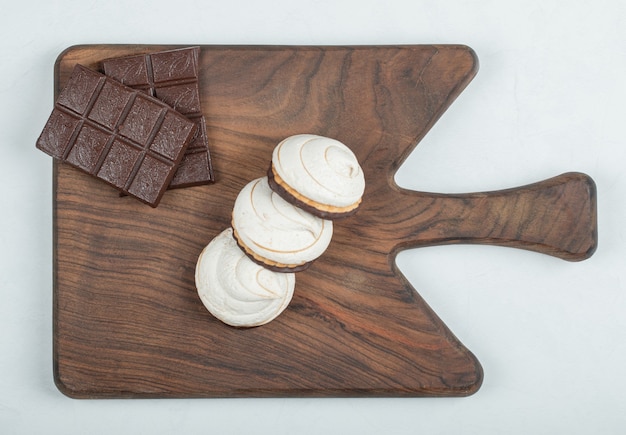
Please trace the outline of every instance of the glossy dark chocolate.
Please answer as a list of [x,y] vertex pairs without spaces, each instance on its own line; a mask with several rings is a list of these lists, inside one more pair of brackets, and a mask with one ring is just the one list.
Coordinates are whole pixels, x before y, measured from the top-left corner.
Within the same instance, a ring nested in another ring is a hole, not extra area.
[[208,143],[205,120],[202,114],[198,84],[198,65],[199,47],[190,47],[147,54],[109,59],[102,62],[103,71],[108,76],[115,79],[128,86],[142,91],[161,100],[197,124],[196,134],[186,151],[175,175],[170,184],[169,188],[185,187],[211,183],[214,178]]
[[36,144],[37,148],[56,158],[99,178],[122,191],[154,207],[158,204],[173,177],[186,148],[195,134],[196,125],[164,103],[83,66],[77,64],[66,86],[61,92],[50,116]]

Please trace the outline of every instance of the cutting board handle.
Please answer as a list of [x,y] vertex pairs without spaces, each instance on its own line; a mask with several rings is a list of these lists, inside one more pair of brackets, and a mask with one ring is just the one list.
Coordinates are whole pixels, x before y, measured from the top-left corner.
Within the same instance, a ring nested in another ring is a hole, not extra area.
[[458,243],[475,243],[515,247],[540,252],[571,261],[584,260],[593,254],[597,246],[597,203],[595,182],[588,176],[582,173],[570,172],[540,182],[516,188],[490,192],[450,195],[406,191],[402,193],[411,197],[408,214],[414,216],[405,228],[412,227],[409,233],[403,235],[404,239],[400,247],[436,245]]

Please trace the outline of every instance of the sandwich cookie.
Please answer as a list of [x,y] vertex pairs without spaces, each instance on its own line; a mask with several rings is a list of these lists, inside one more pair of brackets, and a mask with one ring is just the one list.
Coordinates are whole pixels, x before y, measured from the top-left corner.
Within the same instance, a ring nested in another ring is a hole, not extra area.
[[268,181],[271,188],[287,201],[323,219],[336,219],[354,214],[360,205],[365,186],[365,182],[363,172],[355,155],[346,145],[334,139],[310,134],[301,134],[287,138],[277,145],[273,151],[271,165],[268,171]]
[[315,216],[289,203],[269,187],[267,176],[251,181],[241,190],[234,203],[231,223],[234,237],[242,250],[254,261],[273,271],[284,272],[297,272],[305,269],[326,250],[331,240],[333,232],[333,225],[332,221]]
[[206,246],[198,258],[195,271],[195,281],[200,299],[211,314],[226,324],[236,327],[251,327],[263,325],[275,319],[288,305],[292,298],[295,286],[295,274],[273,272],[251,261],[237,245],[232,235],[232,229],[228,228],[221,233]]

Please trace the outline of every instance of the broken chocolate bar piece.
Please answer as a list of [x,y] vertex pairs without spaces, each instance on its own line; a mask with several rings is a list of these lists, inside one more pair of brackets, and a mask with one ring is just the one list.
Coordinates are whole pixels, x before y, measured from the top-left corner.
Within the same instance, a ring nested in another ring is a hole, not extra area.
[[195,134],[196,125],[164,103],[83,66],[77,64],[66,86],[61,92],[50,116],[35,146],[50,155],[99,178],[122,191],[152,206],[156,207],[170,182],[187,147]]
[[128,86],[142,91],[161,100],[197,124],[196,135],[188,147],[169,188],[175,188],[206,184],[214,181],[213,171],[208,144],[205,120],[201,110],[198,82],[198,65],[199,47],[192,47],[158,52],[142,55],[138,55],[109,59],[102,62],[102,67],[105,75],[115,79]]

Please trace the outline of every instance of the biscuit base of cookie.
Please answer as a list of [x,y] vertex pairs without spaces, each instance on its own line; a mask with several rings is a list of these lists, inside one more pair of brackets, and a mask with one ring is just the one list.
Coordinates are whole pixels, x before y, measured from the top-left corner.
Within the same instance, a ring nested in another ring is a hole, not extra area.
[[267,172],[268,182],[271,189],[279,195],[286,201],[320,218],[330,220],[352,216],[357,210],[360,205],[361,200],[347,207],[335,207],[318,203],[297,193],[297,192],[285,183],[275,171],[272,164]]
[[233,237],[239,247],[246,255],[250,259],[257,264],[264,267],[270,271],[284,273],[293,273],[302,271],[308,269],[313,262],[313,261],[300,264],[296,264],[292,265],[280,263],[265,258],[255,253],[246,246],[239,238],[237,232],[233,226]]

